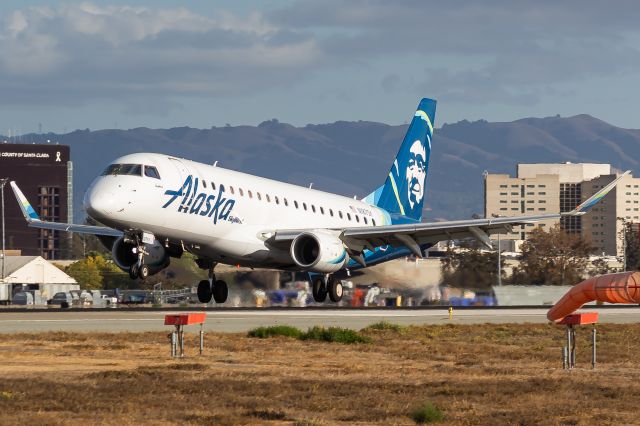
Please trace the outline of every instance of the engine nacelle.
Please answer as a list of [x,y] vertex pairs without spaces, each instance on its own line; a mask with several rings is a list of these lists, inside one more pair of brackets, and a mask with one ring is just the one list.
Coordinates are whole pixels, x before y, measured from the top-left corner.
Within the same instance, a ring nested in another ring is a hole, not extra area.
[[338,237],[330,233],[321,231],[303,232],[293,240],[290,250],[291,257],[298,266],[305,270],[320,273],[332,273],[338,271],[348,262],[349,258],[342,242]]
[[[124,237],[119,237],[114,243],[112,249],[113,258],[116,265],[125,271],[129,271],[130,267],[137,262],[138,258],[136,244],[124,241]],[[167,267],[170,262],[170,257],[162,244],[158,240],[154,240],[154,244],[145,244],[145,249],[146,253],[144,257],[144,263],[149,266],[152,275]]]

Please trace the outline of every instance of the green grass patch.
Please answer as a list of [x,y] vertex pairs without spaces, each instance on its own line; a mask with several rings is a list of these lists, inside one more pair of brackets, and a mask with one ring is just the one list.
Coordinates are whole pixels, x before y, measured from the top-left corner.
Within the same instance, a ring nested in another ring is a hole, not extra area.
[[418,424],[421,424],[437,422],[444,420],[445,416],[441,410],[431,402],[427,402],[422,405],[414,410],[411,414],[412,419]]
[[277,336],[281,336],[297,338],[301,338],[302,331],[294,327],[283,325],[277,326],[259,327],[249,331],[248,334],[249,337],[263,338],[267,338]]
[[344,328],[336,327],[325,328],[316,326],[311,328],[304,332],[294,327],[283,325],[275,326],[260,327],[253,329],[248,332],[248,337],[261,338],[267,338],[277,336],[282,336],[294,338],[302,340],[315,340],[329,342],[348,343],[346,344],[359,343],[370,343],[372,339],[363,335],[356,331]]
[[351,344],[356,343],[370,343],[371,339],[368,337],[363,335],[356,331],[344,328],[336,327],[331,327],[327,328],[315,326],[309,329],[307,332],[302,334],[301,339],[304,340],[314,340],[330,342],[335,342]]
[[371,330],[382,331],[388,330],[396,332],[400,332],[406,329],[406,326],[404,326],[388,322],[389,321],[379,321],[379,322],[369,325],[361,331],[367,331]]

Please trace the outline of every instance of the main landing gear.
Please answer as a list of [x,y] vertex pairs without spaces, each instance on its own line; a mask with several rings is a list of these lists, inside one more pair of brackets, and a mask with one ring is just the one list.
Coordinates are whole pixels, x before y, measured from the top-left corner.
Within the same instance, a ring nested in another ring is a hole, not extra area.
[[202,303],[209,303],[213,297],[215,303],[222,303],[226,302],[228,295],[228,287],[225,281],[221,280],[216,280],[214,272],[215,264],[213,264],[209,269],[209,279],[200,281],[197,288],[197,292],[198,300]]
[[318,277],[313,280],[312,285],[312,294],[315,301],[321,303],[325,301],[328,295],[330,300],[337,303],[342,299],[343,293],[343,287],[341,281],[329,276]]

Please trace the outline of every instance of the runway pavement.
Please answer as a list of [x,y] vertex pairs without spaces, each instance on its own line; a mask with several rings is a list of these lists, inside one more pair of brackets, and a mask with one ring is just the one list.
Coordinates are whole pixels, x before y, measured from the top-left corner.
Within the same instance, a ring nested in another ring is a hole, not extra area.
[[[439,324],[526,323],[545,323],[547,308],[493,309],[454,309],[451,321],[446,309],[313,309],[298,308],[285,310],[208,310],[205,330],[220,332],[243,332],[259,326],[286,324],[303,329],[313,326],[336,326],[358,329],[382,320],[402,325]],[[64,311],[0,312],[0,333],[60,331],[89,332],[123,332],[168,331],[169,327],[163,324],[164,316],[172,311],[134,310],[123,309],[108,311]],[[628,307],[600,309],[590,306],[586,311],[600,311],[600,322],[613,323],[631,323],[640,322],[640,307]]]

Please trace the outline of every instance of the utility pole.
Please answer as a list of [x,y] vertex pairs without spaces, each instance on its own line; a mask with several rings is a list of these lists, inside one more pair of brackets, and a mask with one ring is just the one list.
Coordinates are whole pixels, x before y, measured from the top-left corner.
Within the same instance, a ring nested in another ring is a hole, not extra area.
[[1,204],[2,240],[2,256],[1,275],[3,284],[5,280],[5,259],[6,255],[5,244],[5,216],[4,193],[4,188],[9,179],[8,178],[0,179],[0,192]]

